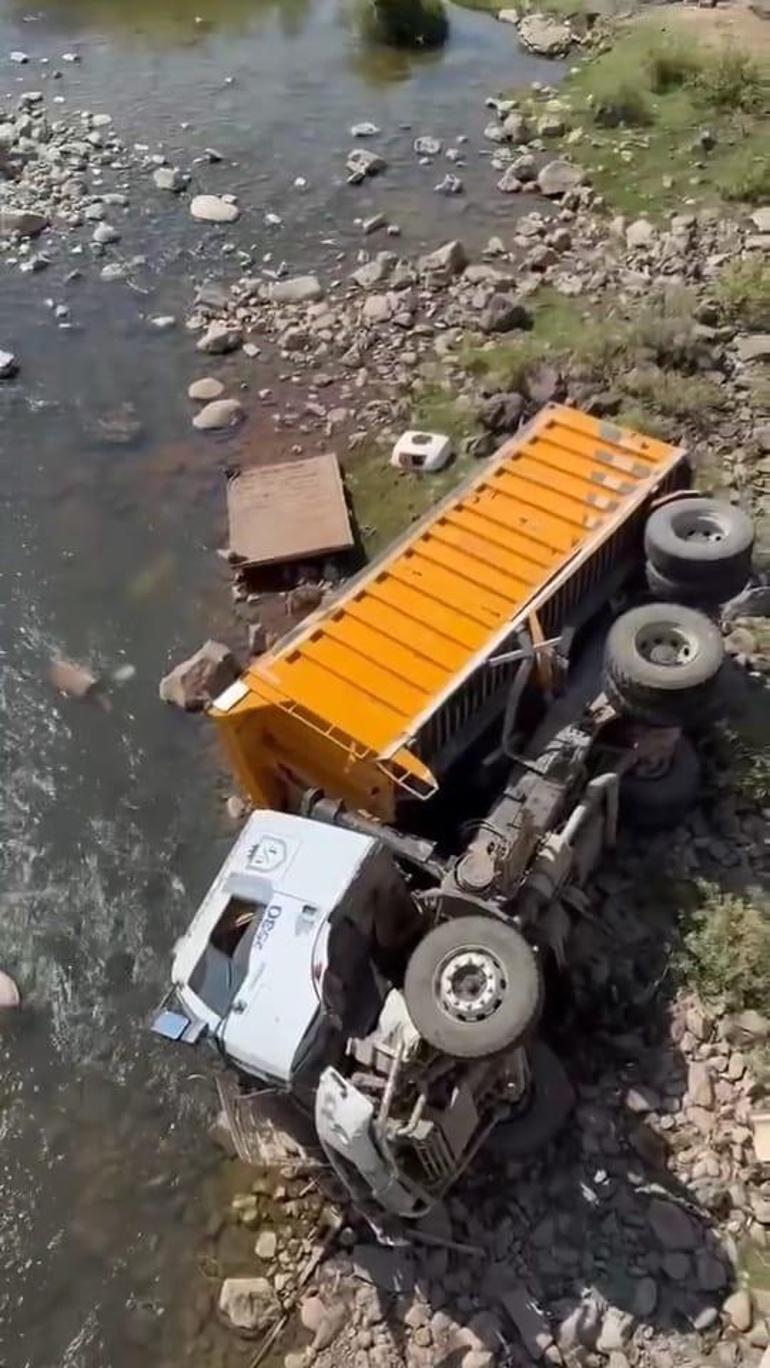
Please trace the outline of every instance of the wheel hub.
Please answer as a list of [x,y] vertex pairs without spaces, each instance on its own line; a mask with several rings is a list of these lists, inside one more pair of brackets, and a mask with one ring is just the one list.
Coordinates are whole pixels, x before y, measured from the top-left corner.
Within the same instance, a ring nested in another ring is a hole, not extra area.
[[452,953],[439,968],[437,976],[437,994],[440,1005],[454,1019],[465,1022],[476,1022],[490,1017],[498,1008],[506,988],[506,982],[503,968],[497,957],[488,950],[478,947],[465,947]]
[[689,513],[674,521],[674,530],[679,537],[685,540],[706,543],[718,543],[724,540],[724,531],[716,519],[704,513]]
[[662,622],[648,624],[637,634],[636,647],[641,657],[653,664],[671,667],[681,666],[693,660],[698,653],[697,642],[677,624]]

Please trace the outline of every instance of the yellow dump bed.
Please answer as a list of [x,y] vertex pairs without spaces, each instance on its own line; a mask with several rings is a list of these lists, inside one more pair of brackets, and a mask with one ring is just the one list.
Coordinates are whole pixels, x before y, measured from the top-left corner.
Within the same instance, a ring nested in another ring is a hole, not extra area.
[[346,801],[392,820],[398,789],[425,798],[436,790],[436,759],[458,731],[505,690],[507,676],[488,662],[536,612],[538,628],[551,636],[576,601],[621,553],[652,495],[683,481],[682,451],[563,406],[551,405],[342,592],[254,663],[213,709],[242,780],[256,802],[290,807],[292,787],[317,786]]

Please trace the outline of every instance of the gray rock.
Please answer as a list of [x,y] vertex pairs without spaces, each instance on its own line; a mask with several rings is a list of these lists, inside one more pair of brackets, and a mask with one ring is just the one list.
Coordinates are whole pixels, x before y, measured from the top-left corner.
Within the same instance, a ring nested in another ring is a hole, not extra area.
[[693,1224],[686,1212],[671,1202],[656,1198],[651,1201],[648,1214],[650,1226],[662,1246],[668,1251],[690,1251],[695,1249],[699,1242],[699,1237]]
[[278,1303],[270,1283],[264,1278],[235,1277],[226,1279],[221,1287],[218,1305],[221,1315],[236,1329],[250,1332],[262,1329],[271,1320],[278,1308]]
[[435,273],[450,276],[460,274],[468,263],[468,257],[463,244],[458,240],[451,240],[432,252],[422,256],[419,260],[418,266],[421,273]]
[[654,241],[656,237],[656,230],[653,224],[643,218],[639,218],[627,227],[625,237],[628,248],[633,250],[649,247]]
[[46,215],[29,210],[8,208],[1,208],[0,213],[0,236],[7,236],[13,233],[17,233],[23,237],[36,237],[48,226],[49,220]]
[[753,1321],[753,1306],[750,1292],[745,1288],[741,1288],[727,1297],[722,1307],[722,1312],[732,1326],[741,1333],[746,1333],[751,1329]]
[[666,1276],[674,1282],[686,1282],[691,1276],[691,1261],[688,1254],[681,1252],[669,1252],[662,1258],[661,1265]]
[[194,401],[208,402],[218,399],[224,392],[224,386],[221,381],[213,377],[202,377],[191,383],[188,389],[188,397]]
[[224,354],[238,349],[242,343],[242,331],[238,326],[221,321],[217,321],[211,324],[205,333],[198,341],[196,349],[200,352],[208,354]]
[[516,174],[512,166],[508,166],[498,181],[497,186],[498,191],[505,194],[518,193],[523,188],[523,182]]
[[325,1308],[325,1312],[316,1330],[312,1346],[313,1353],[317,1354],[328,1348],[340,1334],[348,1321],[350,1314],[344,1302],[338,1301]]
[[156,187],[161,190],[174,193],[178,193],[185,189],[189,181],[189,176],[182,172],[176,167],[162,166],[155,169],[153,173],[153,180]]
[[92,240],[95,244],[103,246],[111,244],[120,240],[121,234],[115,227],[105,222],[98,224],[93,233]]
[[0,350],[0,379],[4,379],[11,378],[17,374],[19,369],[19,364],[15,354],[4,350]]
[[505,118],[502,124],[502,130],[505,136],[509,141],[519,145],[529,142],[532,135],[532,130],[524,114],[513,109]]
[[770,233],[770,205],[756,209],[751,215],[752,221],[760,233],[765,234]]
[[442,141],[429,135],[422,135],[415,139],[413,145],[413,149],[418,156],[434,157],[440,155],[442,148]]
[[[159,689],[160,700],[186,711],[199,711],[212,701],[238,677],[239,666],[231,650],[221,643],[209,639],[194,655],[179,664],[162,679]],[[244,1296],[248,1295],[248,1289],[242,1289]],[[265,1279],[257,1279],[258,1283],[263,1284]],[[256,1280],[237,1280],[227,1280],[251,1282]]]
[[29,55],[25,52],[21,50],[12,50],[9,55],[9,60],[16,64],[27,64],[29,61]]
[[481,406],[479,412],[479,418],[484,427],[495,433],[507,433],[514,432],[518,426],[523,409],[524,403],[523,397],[518,392],[496,394],[486,399]]
[[254,1251],[257,1257],[264,1262],[270,1262],[276,1257],[278,1243],[276,1231],[267,1229],[260,1232],[255,1244]]
[[208,403],[193,417],[193,427],[200,431],[216,431],[231,428],[241,423],[246,415],[241,404],[236,399],[218,399]]
[[379,294],[369,294],[364,303],[362,313],[363,320],[368,323],[380,323],[387,322],[393,316],[393,307],[390,299],[387,295]]
[[695,1105],[709,1109],[714,1106],[714,1087],[711,1072],[707,1064],[697,1060],[691,1062],[688,1069],[687,1097],[689,1102]]
[[542,56],[555,57],[565,54],[574,42],[571,29],[564,22],[539,14],[532,14],[523,16],[518,25],[518,36],[522,45],[530,51]]
[[447,173],[434,187],[434,192],[450,196],[463,193],[463,184],[462,179],[451,173]]
[[403,1295],[413,1292],[415,1284],[415,1274],[413,1262],[402,1250],[372,1245],[357,1244],[352,1251],[353,1274],[362,1281],[387,1292]]
[[300,1304],[299,1313],[301,1322],[304,1327],[315,1334],[321,1325],[327,1310],[326,1305],[320,1296],[310,1295],[303,1298]]
[[384,157],[370,149],[362,148],[354,148],[348,155],[346,165],[352,176],[356,178],[363,178],[367,176],[373,176],[380,173],[386,169],[387,163]]
[[538,119],[537,126],[537,132],[539,137],[558,137],[564,134],[565,130],[565,123],[563,117],[557,113],[546,113]]
[[485,128],[482,135],[488,140],[499,144],[506,141],[506,136],[500,123],[496,121],[491,121]]
[[362,233],[367,236],[385,227],[387,222],[385,215],[380,212],[362,220]]
[[722,1260],[706,1250],[701,1249],[697,1253],[695,1258],[697,1283],[701,1290],[707,1292],[719,1291],[725,1287],[729,1275],[727,1266]]
[[376,136],[380,133],[381,129],[372,122],[365,121],[352,125],[350,132],[352,137],[369,137]]
[[227,224],[237,221],[241,215],[238,207],[221,197],[207,194],[194,196],[190,204],[190,213],[195,220],[218,224]]
[[537,177],[537,184],[542,194],[548,197],[559,197],[578,187],[583,181],[583,170],[564,160],[560,159],[551,162],[542,168]]
[[759,360],[765,360],[770,358],[770,333],[756,334],[740,336],[736,342],[736,350],[741,361],[748,362]]
[[633,1300],[633,1309],[635,1316],[641,1319],[646,1319],[650,1317],[656,1308],[658,1300],[658,1286],[653,1277],[646,1277],[639,1280],[634,1287]]
[[482,332],[489,334],[509,332],[515,329],[529,329],[532,325],[532,315],[526,307],[511,296],[494,293],[479,315],[478,326]]
[[269,299],[275,303],[307,303],[317,301],[323,297],[324,291],[317,278],[311,274],[273,282],[269,290]]
[[86,221],[93,222],[100,222],[107,218],[107,208],[103,201],[99,200],[87,205],[83,212],[83,216]]
[[527,1351],[535,1361],[539,1361],[554,1342],[547,1318],[535,1299],[524,1284],[518,1284],[515,1288],[501,1294],[501,1301],[505,1310],[515,1325]]
[[722,1033],[727,1041],[733,1045],[749,1046],[764,1042],[770,1037],[770,1019],[753,1009],[746,1009],[745,1011],[724,1018],[722,1025]]

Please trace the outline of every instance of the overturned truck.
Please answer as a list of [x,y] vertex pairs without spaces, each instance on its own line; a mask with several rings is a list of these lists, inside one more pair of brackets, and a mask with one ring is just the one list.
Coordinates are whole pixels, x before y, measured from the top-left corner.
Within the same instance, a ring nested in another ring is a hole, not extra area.
[[174,954],[172,999],[157,1023],[162,1034],[190,1043],[206,1037],[236,1070],[245,1087],[285,1091],[312,1115],[323,1152],[351,1192],[404,1218],[421,1216],[488,1142],[518,1155],[545,1142],[569,1109],[569,1090],[562,1068],[537,1031],[552,974],[568,963],[570,928],[586,902],[582,888],[623,819],[651,828],[676,822],[696,796],[699,763],[687,733],[717,708],[723,653],[717,606],[739,593],[751,574],[752,527],[741,511],[692,493],[684,451],[564,407],[550,406],[342,592],[253,664],[210,708],[236,773],[256,808]]

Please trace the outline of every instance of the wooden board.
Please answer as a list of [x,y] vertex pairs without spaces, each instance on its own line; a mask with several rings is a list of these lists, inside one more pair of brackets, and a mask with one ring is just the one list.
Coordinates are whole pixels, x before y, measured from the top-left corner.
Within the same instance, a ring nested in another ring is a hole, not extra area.
[[338,461],[333,453],[289,462],[255,467],[242,471],[228,481],[229,548],[246,564],[256,566],[317,556],[348,549],[354,544]]

